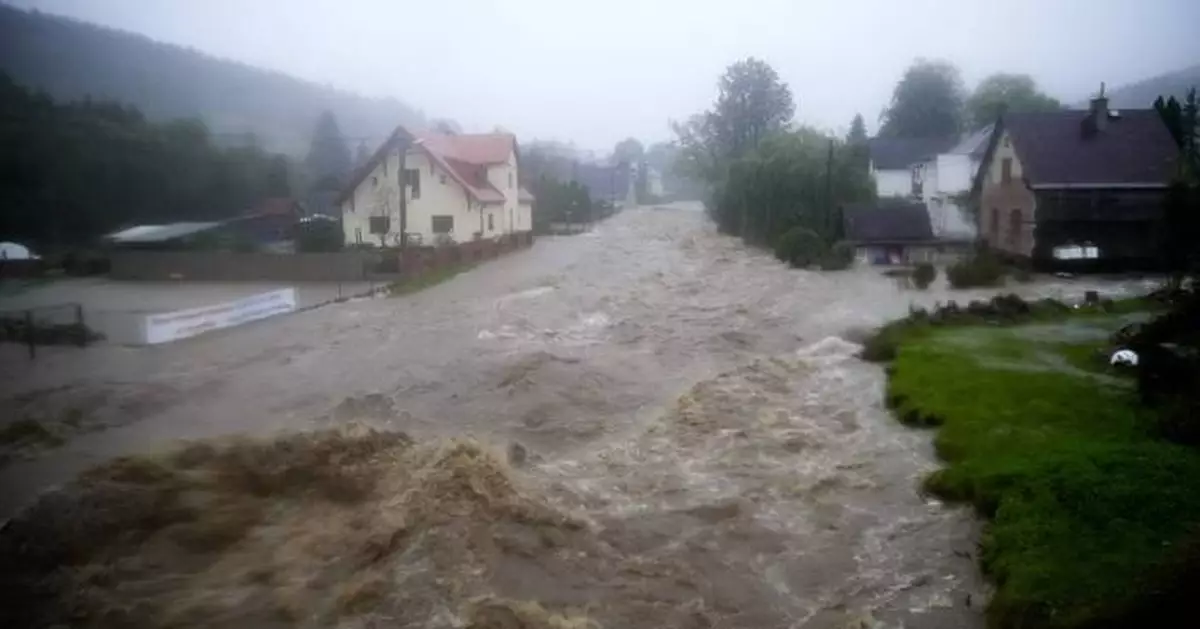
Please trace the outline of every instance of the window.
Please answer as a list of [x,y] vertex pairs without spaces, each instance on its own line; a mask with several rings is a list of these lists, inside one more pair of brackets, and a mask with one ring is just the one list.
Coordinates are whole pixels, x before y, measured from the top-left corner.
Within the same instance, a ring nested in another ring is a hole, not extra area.
[[1002,183],[1007,184],[1011,183],[1012,177],[1012,158],[1002,158],[1002,175],[1001,177]]
[[1009,244],[1014,246],[1019,245],[1022,219],[1020,209],[1014,209],[1010,211],[1009,222],[1009,229],[1008,240]]
[[418,169],[407,169],[405,178],[407,185],[411,187],[411,198],[415,200],[420,198],[420,178]]
[[509,172],[508,175],[508,184],[509,188],[513,188],[513,176],[511,172]]
[[355,228],[355,242],[359,244],[363,243],[362,236],[362,232],[361,228]]
[[487,220],[488,231],[494,231],[494,215],[489,213]]
[[453,216],[448,216],[446,215],[440,216],[432,216],[432,231],[436,234],[448,234],[453,232]]
[[369,230],[371,234],[386,234],[389,232],[390,224],[390,216],[371,216],[369,219]]
[[355,198],[353,194],[352,194],[349,199],[349,211],[354,213],[355,209]]
[[998,241],[1000,226],[1000,216],[998,208],[992,208],[991,213],[990,227],[988,235],[990,240],[994,243]]
[[377,189],[378,185],[378,178],[373,176],[371,180],[372,182],[372,187]]

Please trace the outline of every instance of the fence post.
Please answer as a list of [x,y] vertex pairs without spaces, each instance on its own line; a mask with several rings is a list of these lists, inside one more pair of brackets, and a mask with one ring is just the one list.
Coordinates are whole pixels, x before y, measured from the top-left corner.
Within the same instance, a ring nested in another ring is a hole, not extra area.
[[33,324],[33,315],[32,310],[25,310],[26,338],[28,346],[29,356],[31,360],[36,359],[36,347]]
[[87,329],[85,323],[84,312],[82,304],[77,303],[75,306],[78,337],[77,343],[81,347],[85,347],[87,343]]

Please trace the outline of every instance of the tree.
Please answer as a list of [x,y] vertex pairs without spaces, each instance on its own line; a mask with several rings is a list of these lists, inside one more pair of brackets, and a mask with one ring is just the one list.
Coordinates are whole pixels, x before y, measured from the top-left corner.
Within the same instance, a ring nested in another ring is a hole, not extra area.
[[736,159],[757,146],[758,142],[769,135],[786,130],[796,112],[790,88],[781,81],[773,68],[765,62],[752,57],[730,66],[719,81],[719,94],[711,115],[712,130],[719,154],[725,159]]
[[868,171],[870,162],[869,143],[864,120],[861,114],[855,114],[845,141],[848,149],[851,153],[850,157],[853,164],[864,171]]
[[1024,74],[997,73],[985,78],[975,89],[965,103],[967,118],[971,129],[978,129],[994,122],[1005,112],[1029,112],[1052,111],[1062,109],[1062,104],[1057,100],[1041,92],[1032,78]]
[[57,104],[44,95],[28,92],[0,73],[0,180],[0,235],[45,247],[85,245],[107,232],[141,223],[218,220],[238,214],[266,196],[287,196],[289,188],[286,158],[268,153],[254,143],[228,147],[217,146],[203,123],[194,119],[152,124],[135,108],[100,100]]
[[612,158],[612,164],[628,164],[630,165],[639,163],[646,153],[641,142],[636,139],[631,137],[621,141],[614,148]]
[[753,151],[730,164],[727,179],[719,185],[713,212],[719,228],[728,233],[741,234],[748,243],[771,246],[779,236],[795,227],[802,227],[816,233],[827,247],[841,237],[841,217],[838,208],[846,203],[869,200],[875,195],[869,173],[854,165],[852,154],[844,143],[810,128],[802,128],[794,132],[775,135],[765,140]]
[[962,82],[958,69],[947,62],[919,59],[907,70],[894,90],[891,102],[882,117],[881,135],[893,137],[946,137],[958,134],[963,128],[964,100]]
[[365,164],[370,158],[370,152],[364,141],[360,141],[356,149],[353,164],[353,168],[358,168]]
[[333,114],[327,110],[318,118],[306,164],[311,178],[321,187],[340,187],[347,177],[351,168],[351,158],[350,153]]

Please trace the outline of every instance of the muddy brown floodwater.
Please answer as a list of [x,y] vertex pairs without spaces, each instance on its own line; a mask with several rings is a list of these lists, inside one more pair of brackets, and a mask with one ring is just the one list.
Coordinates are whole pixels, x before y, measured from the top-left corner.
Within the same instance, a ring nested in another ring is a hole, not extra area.
[[[0,468],[0,516],[7,516],[42,490],[111,455],[154,449],[178,438],[307,428],[356,419],[400,429],[420,438],[470,434],[503,448],[519,442],[529,458],[518,475],[553,505],[590,521],[611,546],[654,565],[687,565],[698,611],[728,627],[826,627],[862,620],[865,626],[980,627],[986,593],[975,564],[978,525],[969,512],[919,495],[919,477],[936,467],[929,433],[905,429],[882,408],[883,370],[854,358],[856,332],[904,314],[911,303],[968,299],[985,293],[903,290],[871,268],[835,273],[795,271],[716,232],[696,207],[627,210],[584,235],[542,239],[530,250],[488,263],[439,286],[410,296],[352,301],[162,347],[47,350],[32,364],[11,346],[0,349],[0,393],[10,416],[34,412],[68,413],[79,432],[64,445]],[[1139,286],[1058,281],[1020,286],[1016,292],[1039,296],[1078,297],[1089,287],[1124,293]],[[525,589],[552,592],[554,583],[530,583]]]

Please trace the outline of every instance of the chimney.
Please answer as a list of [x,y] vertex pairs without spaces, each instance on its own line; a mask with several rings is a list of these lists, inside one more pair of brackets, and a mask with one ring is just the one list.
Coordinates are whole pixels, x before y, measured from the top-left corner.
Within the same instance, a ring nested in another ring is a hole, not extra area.
[[1105,85],[1102,81],[1099,94],[1090,100],[1089,118],[1091,123],[1091,128],[1096,132],[1104,132],[1108,119],[1108,99],[1105,93]]

